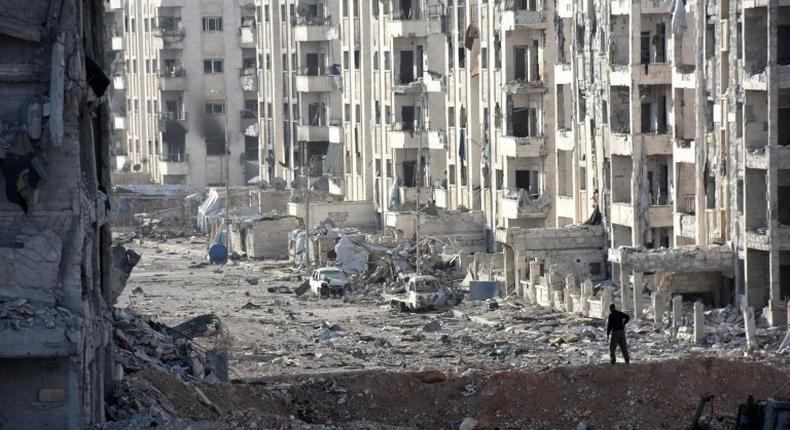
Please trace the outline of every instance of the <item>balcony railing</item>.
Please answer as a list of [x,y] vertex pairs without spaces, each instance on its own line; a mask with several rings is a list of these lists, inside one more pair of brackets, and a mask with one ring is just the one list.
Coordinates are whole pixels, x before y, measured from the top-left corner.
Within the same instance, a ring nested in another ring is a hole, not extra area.
[[186,162],[188,159],[187,154],[180,152],[174,152],[172,153],[164,153],[159,156],[160,160],[166,162]]
[[542,10],[542,0],[501,0],[501,6],[502,10],[511,11],[523,11],[536,12]]
[[181,64],[171,68],[166,68],[160,71],[160,77],[165,78],[186,78],[186,71]]
[[332,25],[332,21],[331,16],[301,16],[296,19],[296,25],[301,26],[328,26]]
[[167,111],[163,111],[159,113],[159,119],[165,121],[185,121],[187,118],[187,114],[185,111],[175,112]]
[[259,116],[258,115],[256,110],[248,109],[243,109],[240,111],[240,115],[242,119],[255,119]]
[[305,66],[299,67],[297,71],[297,75],[302,76],[341,76],[341,69],[339,63],[331,66]]

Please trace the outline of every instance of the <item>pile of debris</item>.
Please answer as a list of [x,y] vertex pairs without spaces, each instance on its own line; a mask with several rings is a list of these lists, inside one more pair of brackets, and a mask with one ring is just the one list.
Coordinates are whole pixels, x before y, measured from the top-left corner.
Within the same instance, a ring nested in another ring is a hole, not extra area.
[[[148,368],[152,368],[177,375],[185,381],[209,378],[215,380],[226,382],[228,378],[227,361],[227,350],[230,337],[224,324],[213,314],[201,315],[174,327],[169,327],[155,321],[151,318],[138,315],[129,310],[115,309],[114,314],[114,340],[116,361],[121,365],[124,374],[134,373]],[[199,337],[207,346],[197,343]]]
[[78,323],[78,318],[74,316],[71,312],[61,307],[53,307],[46,305],[36,303],[24,298],[20,298],[12,301],[6,302],[0,301],[0,330],[6,330],[10,328],[14,330],[31,329],[53,329],[57,327],[76,327]]

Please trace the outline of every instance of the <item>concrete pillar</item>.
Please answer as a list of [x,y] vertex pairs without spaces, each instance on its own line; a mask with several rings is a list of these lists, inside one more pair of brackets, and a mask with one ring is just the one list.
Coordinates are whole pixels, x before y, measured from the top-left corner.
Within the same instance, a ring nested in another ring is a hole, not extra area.
[[593,292],[593,285],[591,279],[587,279],[582,283],[581,296],[581,311],[582,315],[586,317],[589,316],[589,300],[592,296]]
[[699,301],[695,302],[693,307],[694,313],[694,325],[693,329],[694,341],[696,344],[700,344],[704,340],[706,336],[705,332],[704,317],[704,305]]
[[652,292],[652,304],[654,311],[654,328],[658,331],[662,330],[663,326],[663,317],[666,311],[666,303],[665,298],[663,294],[658,292]]
[[744,321],[747,344],[747,348],[751,350],[756,346],[755,331],[756,330],[755,325],[754,311],[752,307],[746,307],[743,312]]
[[571,274],[566,277],[565,298],[565,308],[566,312],[573,312],[574,306],[573,299],[571,295],[576,292],[576,280],[575,275]]
[[671,322],[672,326],[671,330],[673,337],[677,334],[678,329],[682,322],[682,296],[678,295],[672,298],[672,320]]
[[533,305],[537,305],[536,287],[539,282],[540,272],[540,263],[538,259],[534,259],[530,261],[529,266],[530,271],[529,274],[529,300]]
[[620,267],[620,280],[621,298],[621,302],[620,307],[623,312],[627,312],[633,305],[631,296],[630,292],[631,288],[630,278],[631,270],[628,266],[622,265]]
[[644,284],[644,276],[642,272],[638,272],[634,271],[633,276],[633,298],[634,314],[634,318],[642,318],[643,312],[643,297],[642,292]]
[[605,285],[601,300],[602,304],[602,313],[601,317],[605,318],[609,311],[609,305],[613,302],[612,295],[612,285]]

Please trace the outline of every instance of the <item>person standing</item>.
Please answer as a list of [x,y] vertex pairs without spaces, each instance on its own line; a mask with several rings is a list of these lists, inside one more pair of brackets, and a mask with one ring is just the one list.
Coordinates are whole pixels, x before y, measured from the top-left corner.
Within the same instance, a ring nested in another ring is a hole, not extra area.
[[630,359],[627,346],[625,331],[625,325],[629,322],[630,318],[628,314],[616,310],[615,304],[610,304],[610,312],[607,323],[607,338],[609,342],[610,356],[610,362],[615,365],[616,359],[615,355],[616,349],[619,345],[622,354],[625,360],[626,364],[630,363]]

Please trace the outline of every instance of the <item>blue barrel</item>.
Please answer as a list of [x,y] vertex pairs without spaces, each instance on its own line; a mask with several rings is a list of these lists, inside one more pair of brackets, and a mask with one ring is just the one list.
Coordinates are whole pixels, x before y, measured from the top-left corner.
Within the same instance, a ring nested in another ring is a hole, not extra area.
[[208,252],[209,261],[214,264],[222,264],[226,262],[228,257],[228,252],[227,248],[224,244],[220,243],[214,243],[209,247]]

